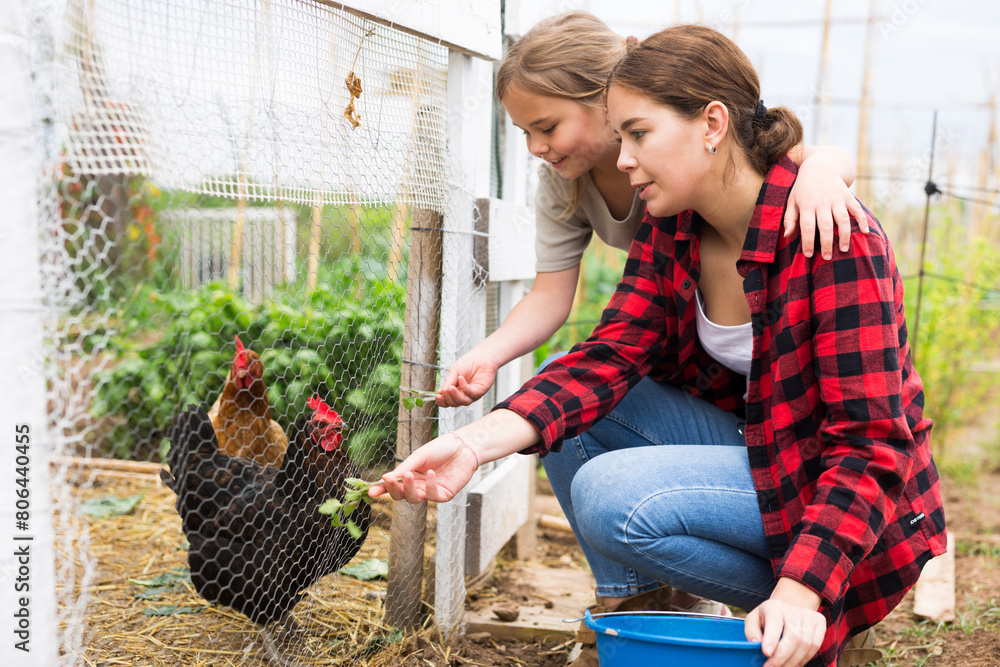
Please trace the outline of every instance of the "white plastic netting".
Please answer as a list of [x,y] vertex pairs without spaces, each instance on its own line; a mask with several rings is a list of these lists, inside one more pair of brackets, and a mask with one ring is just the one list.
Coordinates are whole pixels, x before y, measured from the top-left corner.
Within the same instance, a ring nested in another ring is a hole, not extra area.
[[[205,2],[190,0],[39,0],[31,4],[36,116],[46,161],[39,196],[49,429],[55,441],[56,579],[60,651],[65,664],[100,664],[130,655],[155,664],[241,664],[267,660],[303,664],[357,664],[400,636],[384,618],[387,570],[400,543],[433,553],[433,532],[403,521],[384,503],[343,515],[363,531],[360,539],[317,512],[324,499],[345,500],[344,476],[375,479],[412,445],[437,433],[433,410],[410,404],[435,385],[435,374],[475,341],[461,328],[438,350],[447,256],[474,267],[467,279],[448,286],[451,312],[481,311],[485,287],[471,259],[472,233],[443,231],[456,205],[471,211],[471,198],[455,201],[454,171],[446,152],[448,49],[325,5],[294,0]],[[420,570],[405,575],[421,595]],[[446,565],[461,582],[461,561]],[[410,621],[419,625],[427,610],[421,607]]]

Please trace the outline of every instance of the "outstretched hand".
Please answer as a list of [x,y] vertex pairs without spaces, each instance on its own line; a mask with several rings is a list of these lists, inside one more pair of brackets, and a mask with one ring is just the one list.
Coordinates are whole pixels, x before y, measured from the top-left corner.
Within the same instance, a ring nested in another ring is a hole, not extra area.
[[428,501],[443,502],[451,500],[470,481],[478,466],[478,458],[475,452],[454,434],[449,433],[439,437],[420,447],[393,470],[382,476],[381,483],[372,486],[369,490],[369,495],[374,498],[387,492],[395,500],[404,500],[412,504]]
[[475,358],[465,355],[455,362],[449,370],[441,387],[435,397],[436,404],[440,407],[457,407],[469,405],[483,396],[493,384],[497,375],[498,366],[490,360],[483,358]]

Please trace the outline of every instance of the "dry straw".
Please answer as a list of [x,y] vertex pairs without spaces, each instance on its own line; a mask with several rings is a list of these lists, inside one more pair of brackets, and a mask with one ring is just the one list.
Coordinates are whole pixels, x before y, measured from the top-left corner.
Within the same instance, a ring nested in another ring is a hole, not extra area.
[[[370,665],[374,667],[397,664],[404,644],[383,622],[385,581],[363,582],[344,576],[331,574],[313,585],[292,613],[298,626],[293,640],[277,641],[241,614],[229,608],[208,604],[183,577],[177,578],[164,590],[133,583],[187,570],[185,540],[174,504],[175,495],[148,472],[132,470],[125,476],[111,464],[70,466],[80,502],[108,495],[121,497],[146,494],[133,514],[89,522],[90,551],[97,569],[89,590],[84,647],[76,663],[90,665],[199,665],[252,667],[258,665]],[[379,514],[356,561],[386,557],[388,507],[374,507]],[[59,556],[79,559],[77,553]],[[142,599],[143,594],[159,599]]]

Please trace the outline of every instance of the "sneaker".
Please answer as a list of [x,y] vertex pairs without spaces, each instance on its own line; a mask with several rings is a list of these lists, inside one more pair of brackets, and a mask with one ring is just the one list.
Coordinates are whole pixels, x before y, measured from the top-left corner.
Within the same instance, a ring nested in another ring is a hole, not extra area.
[[704,598],[700,598],[688,607],[682,607],[673,602],[672,606],[675,611],[690,613],[704,614],[727,617],[732,617],[733,614],[726,604]]
[[837,662],[838,667],[860,667],[871,662],[877,662],[884,656],[880,649],[875,648],[875,633],[872,627],[852,637],[846,644]]
[[[619,611],[670,611],[673,589],[667,585],[657,589],[628,598],[614,605],[607,605],[595,604],[589,608],[592,614],[607,613]],[[577,643],[569,655],[569,667],[599,667],[595,633],[581,621],[576,637]]]

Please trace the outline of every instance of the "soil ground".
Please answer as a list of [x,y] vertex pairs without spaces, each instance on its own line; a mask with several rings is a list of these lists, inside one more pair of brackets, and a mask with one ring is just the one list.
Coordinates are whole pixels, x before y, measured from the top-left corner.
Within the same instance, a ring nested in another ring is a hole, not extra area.
[[[913,615],[913,592],[877,628],[877,645],[886,654],[877,667],[1000,667],[1000,472],[993,472],[962,483],[947,479],[943,481],[949,529],[956,538],[956,621],[939,624],[921,620]],[[480,635],[460,638],[452,644],[448,658],[429,645],[403,652],[399,664],[403,667],[449,667],[455,665],[486,665],[500,667],[562,667],[573,642],[553,640],[534,643],[495,640]],[[493,577],[478,589],[470,592],[470,606],[490,605],[494,608],[513,608],[529,602],[534,593],[509,575],[513,563],[501,563]],[[538,549],[535,560],[552,568],[587,568],[575,538],[562,532],[540,529]],[[556,513],[559,507],[542,483],[539,495],[541,511]]]
[[[86,614],[89,628],[82,657],[91,665],[227,665],[244,667],[277,665],[260,648],[253,625],[232,610],[206,605],[189,584],[179,585],[151,598],[138,595],[146,590],[132,581],[184,567],[186,555],[171,493],[152,475],[131,474],[82,480],[81,496],[146,494],[136,514],[89,523],[89,544],[99,561]],[[913,617],[913,593],[877,627],[878,645],[887,654],[877,667],[1000,667],[1000,471],[980,472],[943,480],[949,529],[956,538],[956,621],[939,625]],[[384,582],[358,582],[345,577],[327,577],[295,610],[299,622],[309,630],[313,660],[297,664],[335,664],[374,667],[563,667],[574,642],[566,635],[549,635],[543,639],[500,640],[482,631],[444,641],[432,628],[407,638],[395,637],[381,623]],[[518,574],[523,564],[501,558],[495,572],[483,583],[469,588],[469,610],[524,609],[550,598],[561,616],[564,592],[551,590],[553,581],[586,581],[587,565],[573,534],[540,528],[538,546],[529,565],[545,570],[548,589],[529,586]],[[370,534],[362,558],[386,558],[387,524],[381,519]],[[558,504],[541,482],[537,510],[558,515]],[[343,645],[323,643],[324,628],[334,636],[349,636],[351,649],[344,655]],[[588,599],[589,584],[579,583],[573,601]],[[149,615],[148,608],[165,606],[173,616]],[[567,613],[569,617],[582,612],[584,601]]]

